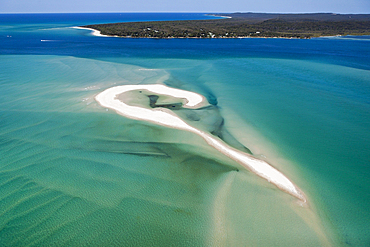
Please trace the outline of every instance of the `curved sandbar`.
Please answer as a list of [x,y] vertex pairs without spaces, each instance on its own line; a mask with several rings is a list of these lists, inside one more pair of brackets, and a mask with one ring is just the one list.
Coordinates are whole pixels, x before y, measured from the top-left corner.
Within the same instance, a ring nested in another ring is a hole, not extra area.
[[155,94],[171,96],[176,98],[185,103],[182,107],[186,108],[195,109],[205,106],[209,104],[203,96],[196,93],[173,88],[158,84],[151,85],[127,85],[112,87],[98,94],[95,98],[98,103],[103,106],[114,110],[118,113],[126,117],[134,119],[147,121],[164,126],[189,131],[202,137],[208,144],[254,173],[270,182],[282,190],[298,198],[303,201],[306,201],[305,197],[298,187],[293,184],[287,177],[275,168],[266,162],[229,146],[220,139],[210,134],[192,127],[186,123],[172,111],[166,108],[146,108],[130,105],[117,98],[117,96],[126,92],[145,90]]
[[89,30],[93,32],[91,33],[93,36],[97,36],[108,37],[110,36],[101,34],[101,31],[95,29],[82,27],[74,26],[76,27],[72,27],[70,28],[78,29]]

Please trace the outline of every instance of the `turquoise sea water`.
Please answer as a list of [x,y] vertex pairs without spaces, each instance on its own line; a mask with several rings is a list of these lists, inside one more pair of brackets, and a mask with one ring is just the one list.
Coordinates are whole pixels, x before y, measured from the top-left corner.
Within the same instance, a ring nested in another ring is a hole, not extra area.
[[[52,15],[0,15],[0,246],[234,246],[368,246],[370,242],[370,212],[370,187],[368,182],[370,155],[370,44],[369,37],[324,38],[308,40],[266,39],[173,39],[165,40],[92,37],[89,31],[69,28],[78,25],[106,22],[211,18],[200,14],[56,14]],[[200,137],[186,132],[128,119],[101,107],[94,101],[94,96],[103,90],[116,85],[158,82],[200,93],[218,108],[224,119],[225,128],[257,157],[267,160],[285,174],[304,191],[308,198],[308,205],[302,208],[295,199],[250,172],[238,169],[235,163],[209,147]]]

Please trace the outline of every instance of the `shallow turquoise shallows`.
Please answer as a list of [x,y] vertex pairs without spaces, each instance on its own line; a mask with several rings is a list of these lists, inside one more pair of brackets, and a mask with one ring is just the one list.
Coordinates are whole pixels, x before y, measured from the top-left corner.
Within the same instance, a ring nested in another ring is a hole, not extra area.
[[[306,40],[288,39],[129,39],[92,36],[90,31],[70,28],[84,24],[132,21],[203,19],[215,18],[201,14],[172,13],[146,14],[31,14],[0,15],[0,246],[370,246],[370,184],[370,37],[335,37]],[[250,150],[254,156],[267,161],[283,173],[305,193],[307,200],[305,204],[249,171],[211,147],[200,137],[194,134],[124,117],[99,105],[93,97],[105,89],[118,85],[163,83],[169,86],[200,93],[213,105],[212,109],[198,111],[206,120],[194,120],[194,126],[212,129],[219,114],[223,119],[223,135],[219,134],[228,144],[244,151]]]

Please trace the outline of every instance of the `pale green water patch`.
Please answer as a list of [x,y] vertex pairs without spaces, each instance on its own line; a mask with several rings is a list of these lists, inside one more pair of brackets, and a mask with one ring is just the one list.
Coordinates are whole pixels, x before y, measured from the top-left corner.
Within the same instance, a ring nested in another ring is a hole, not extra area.
[[[370,116],[367,108],[369,96],[369,71],[340,66],[302,61],[270,59],[226,59],[213,62],[214,69],[204,74],[204,79],[217,96],[226,125],[230,122],[235,126],[244,124],[266,138],[278,154],[278,158],[268,150],[269,145],[255,145],[249,141],[248,137],[236,129],[232,131],[242,143],[250,148],[252,152],[262,154],[288,174],[291,169],[284,170],[284,164],[279,164],[279,156],[296,166],[295,171],[302,175],[288,175],[319,205],[318,212],[328,229],[333,227],[331,220],[337,226],[333,228],[348,239],[338,240],[352,244],[363,244],[363,235],[368,229],[367,222],[370,216],[367,211],[369,201],[366,174],[369,174],[367,155],[369,151],[367,143],[370,136],[368,127]],[[349,200],[348,204],[343,202]]]
[[218,176],[235,168],[198,155],[202,152],[202,144],[198,145],[198,154],[186,151],[188,143],[197,142],[197,138],[177,130],[169,130],[162,127],[142,124],[137,121],[129,120],[98,106],[93,97],[101,88],[128,81],[138,83],[145,81],[157,82],[166,72],[143,70],[137,67],[68,57],[14,56],[1,60],[6,69],[1,71],[2,84],[1,111],[0,139],[1,151],[0,181],[1,187],[0,225],[1,245],[8,246],[20,245],[49,246],[53,243],[72,245],[103,244],[122,245],[162,245],[175,246],[204,245],[204,240],[209,233],[207,208],[212,201],[205,196],[213,193]]
[[[198,246],[221,243],[235,246],[253,243],[268,243],[276,237],[272,230],[266,231],[267,237],[262,239],[264,227],[269,229],[269,221],[259,221],[268,210],[257,211],[263,203],[275,206],[270,213],[278,221],[280,211],[284,211],[284,228],[278,233],[282,236],[287,236],[295,225],[308,232],[301,237],[306,241],[309,237],[313,240],[304,243],[315,246],[321,237],[313,231],[317,225],[303,220],[310,211],[299,212],[300,206],[288,195],[251,173],[241,169],[237,164],[207,145],[202,139],[194,134],[128,119],[101,107],[92,98],[106,88],[119,84],[156,83],[163,81],[175,83],[186,89],[192,88],[199,92],[207,92],[207,87],[197,85],[185,76],[186,70],[177,69],[173,76],[161,69],[149,70],[137,66],[68,57],[38,56],[9,56],[0,58],[0,63],[7,68],[1,72],[3,95],[0,100],[0,136],[1,154],[0,183],[4,191],[0,198],[2,202],[1,243],[5,245],[22,245],[47,246],[54,242],[70,245],[96,245],[108,243],[112,245],[144,245],[161,244],[172,246]],[[227,235],[218,242],[211,240],[220,232]],[[174,61],[165,61],[157,67],[165,67],[166,63],[175,65]],[[234,240],[238,235],[247,236]],[[217,216],[221,220],[221,224],[217,224]],[[255,229],[248,229],[255,223]],[[184,65],[182,60],[177,66]],[[189,68],[192,61],[187,61]]]
[[[135,128],[139,133],[137,141],[117,140],[122,133],[112,133],[102,140],[103,134],[97,138],[93,137],[99,126],[90,124],[90,131],[86,131],[84,123],[75,123],[66,138],[67,131],[42,132],[46,125],[35,125],[28,127],[29,133],[40,131],[43,135],[9,132],[1,137],[8,140],[2,144],[2,165],[0,171],[2,192],[1,219],[2,244],[7,245],[19,244],[48,245],[56,241],[60,244],[67,243],[71,244],[104,243],[150,244],[166,243],[170,245],[185,245],[190,244],[201,245],[208,231],[205,223],[208,217],[206,213],[209,204],[206,195],[212,193],[217,177],[232,168],[192,153],[182,151],[187,148],[178,149],[176,143],[160,142],[160,132],[149,136],[153,139],[158,139],[156,143],[139,142],[143,130],[149,134],[157,129],[150,127]],[[127,147],[146,154],[133,155],[122,152]],[[77,120],[67,114],[63,114],[61,124]],[[159,155],[146,150],[154,148],[164,150],[166,155]],[[110,123],[119,116],[108,114],[104,121]],[[134,127],[130,129],[132,139],[135,135]],[[84,130],[80,137],[78,127]],[[20,224],[23,220],[33,224]],[[104,123],[98,124],[107,127]]]

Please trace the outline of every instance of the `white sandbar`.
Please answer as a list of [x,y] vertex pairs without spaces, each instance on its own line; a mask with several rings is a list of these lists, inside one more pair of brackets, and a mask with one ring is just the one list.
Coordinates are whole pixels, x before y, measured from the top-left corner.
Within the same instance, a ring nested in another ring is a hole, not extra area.
[[164,126],[189,131],[202,137],[208,144],[254,173],[270,182],[282,190],[287,192],[303,201],[306,201],[305,197],[298,187],[293,184],[287,177],[275,168],[266,162],[258,159],[248,154],[231,147],[218,138],[210,134],[195,128],[189,125],[169,109],[165,108],[145,108],[129,105],[116,98],[116,96],[129,91],[138,90],[147,90],[155,94],[167,95],[181,99],[185,99],[186,104],[183,105],[184,108],[196,109],[210,104],[203,96],[193,92],[173,88],[158,84],[151,85],[127,85],[112,87],[98,94],[95,98],[98,103],[103,106],[114,110],[118,113],[126,117],[134,119],[147,121]]
[[93,32],[91,34],[95,36],[108,37],[110,36],[106,35],[100,34],[102,33],[98,30],[93,29],[91,28],[87,28],[81,27],[75,26],[77,27],[73,27],[71,28],[78,29],[89,30]]

